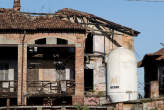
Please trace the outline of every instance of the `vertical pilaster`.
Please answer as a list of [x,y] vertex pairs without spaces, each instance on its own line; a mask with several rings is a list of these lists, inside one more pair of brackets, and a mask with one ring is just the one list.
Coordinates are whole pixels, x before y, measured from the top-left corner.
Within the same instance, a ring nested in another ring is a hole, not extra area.
[[159,82],[157,81],[151,81],[150,84],[150,98],[155,98],[159,97]]
[[76,82],[75,89],[75,95],[72,99],[72,104],[74,105],[79,104],[83,105],[84,103],[84,49],[83,42],[80,42],[80,43],[76,45],[75,52],[75,84]]
[[27,79],[27,46],[26,44],[22,45],[23,44],[19,45],[18,46],[18,82],[17,97],[17,104],[20,105],[26,105],[26,98],[24,96],[27,91],[27,83],[26,85]]
[[22,45],[18,45],[18,82],[17,95],[17,104],[20,105],[22,104]]
[[23,48],[24,46],[23,52],[25,53],[23,55],[24,57],[23,60],[24,58],[23,63],[23,105],[26,105],[27,101],[26,103],[26,97],[25,96],[27,92],[27,44],[24,44]]

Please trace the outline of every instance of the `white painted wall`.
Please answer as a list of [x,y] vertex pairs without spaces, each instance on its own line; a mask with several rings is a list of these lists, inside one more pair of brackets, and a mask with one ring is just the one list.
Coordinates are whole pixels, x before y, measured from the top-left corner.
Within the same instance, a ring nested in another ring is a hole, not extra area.
[[96,52],[104,53],[104,36],[96,35],[94,35],[93,38],[93,51]]

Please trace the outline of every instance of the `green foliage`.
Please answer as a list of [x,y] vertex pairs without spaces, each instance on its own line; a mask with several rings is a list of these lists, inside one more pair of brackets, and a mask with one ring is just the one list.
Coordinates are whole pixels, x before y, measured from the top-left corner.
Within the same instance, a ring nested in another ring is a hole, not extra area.
[[74,106],[76,107],[75,108],[78,110],[90,110],[87,105],[81,106],[83,105],[78,104]]
[[79,104],[75,105],[75,108],[79,110],[83,109],[81,108],[83,107]]
[[96,94],[100,97],[106,96],[104,95],[106,94],[102,91],[100,91]]
[[92,89],[91,89],[88,91],[93,93],[96,92]]
[[84,105],[83,108],[83,110],[90,110],[87,105]]

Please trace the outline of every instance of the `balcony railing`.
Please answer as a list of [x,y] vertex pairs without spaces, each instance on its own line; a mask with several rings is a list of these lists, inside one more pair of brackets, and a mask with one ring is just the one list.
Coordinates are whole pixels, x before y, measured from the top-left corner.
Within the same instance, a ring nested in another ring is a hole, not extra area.
[[17,81],[15,80],[4,80],[2,81],[1,79],[0,84],[0,97],[16,97],[17,91]]
[[75,86],[75,81],[69,80],[61,80],[59,81],[27,81],[27,95],[44,95],[42,94],[47,95],[45,94],[49,95],[47,94],[56,95],[72,95],[74,94]]

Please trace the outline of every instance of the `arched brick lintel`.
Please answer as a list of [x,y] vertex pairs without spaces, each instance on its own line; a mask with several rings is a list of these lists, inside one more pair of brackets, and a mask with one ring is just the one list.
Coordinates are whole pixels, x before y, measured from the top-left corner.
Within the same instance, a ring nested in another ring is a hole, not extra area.
[[57,38],[58,38],[62,39],[67,40],[74,43],[79,43],[78,39],[80,38],[81,40],[82,38],[81,42],[82,40],[81,44],[82,43],[86,40],[84,40],[85,38],[85,34],[81,34],[71,33],[38,33],[36,34],[31,34],[26,36],[25,41],[28,45],[29,44],[34,41],[39,39],[52,37]]

